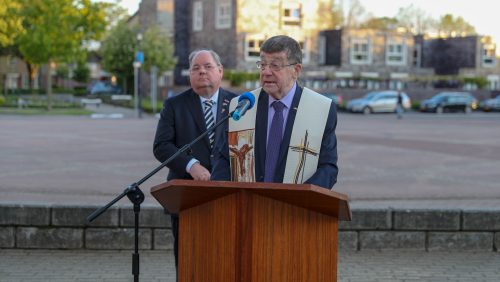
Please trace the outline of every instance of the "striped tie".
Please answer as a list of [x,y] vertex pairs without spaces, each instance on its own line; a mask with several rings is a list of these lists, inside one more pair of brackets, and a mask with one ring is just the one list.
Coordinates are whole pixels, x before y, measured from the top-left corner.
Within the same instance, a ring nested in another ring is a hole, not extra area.
[[[212,112],[212,107],[214,102],[211,100],[205,100],[204,103],[204,116],[206,124],[207,129],[208,129],[214,126],[215,122],[214,116]],[[210,147],[212,148],[214,143],[215,133],[213,130],[212,131],[208,133],[208,135],[210,143]]]

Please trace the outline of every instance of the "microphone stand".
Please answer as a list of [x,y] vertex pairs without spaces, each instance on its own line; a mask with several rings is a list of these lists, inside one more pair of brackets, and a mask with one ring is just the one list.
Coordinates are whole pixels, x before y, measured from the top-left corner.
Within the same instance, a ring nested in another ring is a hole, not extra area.
[[144,200],[144,193],[141,191],[139,186],[159,171],[182,153],[191,148],[196,143],[232,116],[234,111],[218,121],[215,125],[208,129],[191,142],[181,147],[177,152],[141,179],[140,180],[129,185],[121,194],[104,206],[95,211],[87,217],[87,222],[92,222],[109,208],[125,196],[127,196],[134,206],[135,221],[134,226],[134,243],[135,241],[134,252],[132,255],[132,273],[134,276],[134,282],[139,282],[139,254],[138,250],[139,240],[139,221],[140,205]]

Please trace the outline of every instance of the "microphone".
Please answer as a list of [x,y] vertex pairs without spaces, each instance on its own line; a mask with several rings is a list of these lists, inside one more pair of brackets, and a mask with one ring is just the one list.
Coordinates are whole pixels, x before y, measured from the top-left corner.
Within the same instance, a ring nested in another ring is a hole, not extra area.
[[241,95],[240,95],[238,100],[238,104],[232,115],[232,118],[236,121],[240,120],[240,119],[246,112],[246,111],[250,109],[254,106],[255,102],[255,97],[252,93],[248,92],[246,92]]

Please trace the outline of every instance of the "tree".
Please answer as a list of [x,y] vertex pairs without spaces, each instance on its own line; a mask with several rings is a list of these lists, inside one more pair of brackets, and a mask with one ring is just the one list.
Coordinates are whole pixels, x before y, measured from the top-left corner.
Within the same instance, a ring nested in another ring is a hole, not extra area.
[[349,6],[346,17],[345,18],[344,26],[348,27],[349,28],[354,28],[358,26],[361,20],[361,19],[365,14],[365,9],[359,1],[360,0],[353,0],[349,1]]
[[335,4],[333,0],[327,1],[318,1],[316,10],[315,25],[321,30],[326,30],[342,26],[343,20],[342,10],[340,6]]
[[89,81],[90,75],[90,70],[86,64],[85,62],[86,61],[81,59],[77,61],[76,69],[75,67],[73,78],[75,81],[85,83]]
[[104,69],[118,76],[118,77],[122,82],[125,93],[127,93],[127,82],[133,78],[133,64],[135,53],[137,50],[138,43],[136,37],[138,31],[137,27],[131,27],[123,21],[109,31],[102,43],[99,52],[102,57],[101,63]]
[[14,44],[15,38],[23,32],[22,19],[19,15],[18,11],[21,7],[19,1],[15,0],[0,0],[0,47],[5,47]]
[[423,34],[429,31],[429,30],[434,24],[435,20],[430,17],[425,11],[421,9],[416,7],[412,3],[410,6],[404,7],[399,8],[396,18],[401,26],[406,28],[406,29],[414,34]]
[[157,67],[160,73],[174,68],[176,61],[173,56],[174,52],[174,47],[170,40],[161,30],[158,26],[153,26],[147,29],[144,36],[144,41],[142,45],[141,44],[141,49],[144,53],[144,69],[149,72],[153,66]]
[[440,18],[440,20],[437,24],[437,29],[439,34],[448,37],[460,35],[462,36],[467,35],[472,35],[476,34],[475,28],[470,24],[468,23],[461,17],[454,18],[452,14],[446,14]]
[[153,66],[157,67],[160,72],[172,69],[175,63],[173,55],[173,45],[167,36],[162,33],[159,27],[155,26],[149,28],[145,33],[140,47],[137,39],[138,27],[134,26],[128,26],[124,21],[110,31],[108,35],[102,43],[99,54],[103,57],[101,62],[104,69],[118,76],[122,82],[124,90],[127,91],[127,82],[132,80],[133,76],[133,63],[136,53],[140,48],[144,55],[144,62],[143,67],[146,71],[150,71]]
[[52,109],[52,81],[51,76],[53,63],[59,63],[70,62],[76,58],[82,50],[83,43],[88,40],[98,39],[104,31],[106,26],[104,7],[102,3],[94,3],[89,0],[76,0],[72,1],[64,0],[19,0],[21,4],[20,15],[23,19],[24,33],[18,37],[16,41],[25,59],[33,64],[40,65],[45,64],[47,67],[47,87],[48,111]]
[[393,18],[385,17],[382,17],[378,18],[371,18],[369,19],[365,22],[360,25],[361,28],[366,28],[382,30],[392,30],[398,27],[398,23],[397,19]]

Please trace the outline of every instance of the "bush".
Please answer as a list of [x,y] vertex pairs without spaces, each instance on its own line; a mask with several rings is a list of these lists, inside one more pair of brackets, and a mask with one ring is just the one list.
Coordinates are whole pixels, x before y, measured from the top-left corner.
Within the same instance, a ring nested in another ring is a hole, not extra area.
[[229,80],[231,84],[231,86],[236,87],[241,86],[244,82],[249,81],[254,81],[259,79],[259,73],[257,72],[242,72],[229,70],[225,70],[224,73],[224,79]]
[[484,87],[488,85],[488,81],[486,78],[482,77],[464,77],[460,79],[463,84],[469,84],[476,85],[479,89],[483,89]]
[[6,98],[2,95],[0,95],[0,106],[3,106],[6,102]]
[[87,94],[87,88],[85,87],[75,87],[73,92],[74,92],[75,97],[76,96],[86,96]]

